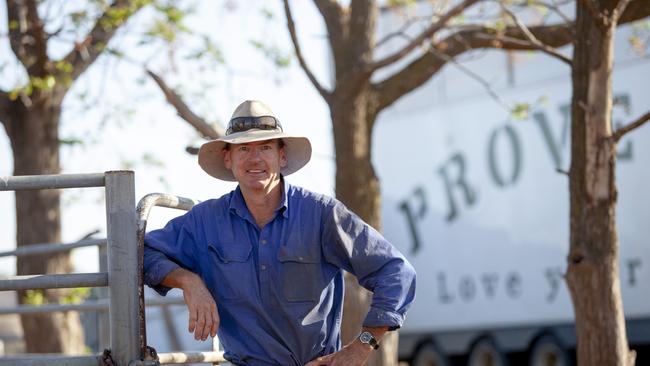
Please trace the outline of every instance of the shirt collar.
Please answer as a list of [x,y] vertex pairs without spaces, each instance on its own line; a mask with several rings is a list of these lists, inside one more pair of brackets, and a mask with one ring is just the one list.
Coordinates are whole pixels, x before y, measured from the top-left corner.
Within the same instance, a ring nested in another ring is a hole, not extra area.
[[[235,190],[230,200],[229,206],[229,210],[235,213],[242,218],[252,220],[252,217],[243,197],[239,184]],[[284,177],[281,177],[281,183],[283,187],[282,192],[281,190],[282,195],[278,206],[275,211],[277,212],[281,212],[284,217],[287,218],[289,217],[288,210],[288,196],[290,187],[289,183],[285,181]]]

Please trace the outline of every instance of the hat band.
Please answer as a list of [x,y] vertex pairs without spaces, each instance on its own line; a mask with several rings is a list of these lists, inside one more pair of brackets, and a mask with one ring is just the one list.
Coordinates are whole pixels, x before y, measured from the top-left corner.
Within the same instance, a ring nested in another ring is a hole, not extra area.
[[242,132],[253,129],[266,130],[276,130],[283,131],[282,127],[280,123],[275,117],[271,116],[261,116],[257,117],[247,116],[245,117],[236,117],[231,119],[229,123],[227,128],[226,135],[229,135],[233,133]]

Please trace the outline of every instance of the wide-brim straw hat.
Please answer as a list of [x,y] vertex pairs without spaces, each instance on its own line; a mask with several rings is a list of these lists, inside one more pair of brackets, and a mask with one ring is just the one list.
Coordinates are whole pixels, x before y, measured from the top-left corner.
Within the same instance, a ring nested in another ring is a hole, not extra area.
[[[240,144],[275,139],[282,139],[287,161],[286,166],[280,170],[282,175],[287,176],[299,170],[309,162],[312,150],[310,142],[306,137],[295,136],[284,133],[278,120],[268,106],[259,101],[247,100],[239,105],[235,110],[228,125],[226,134],[222,137],[203,144],[199,150],[198,161],[202,169],[215,178],[226,181],[237,181],[232,172],[224,166],[224,149],[227,144]],[[268,121],[274,121],[275,125],[265,125],[248,129],[241,131],[242,127],[237,128],[237,123],[246,117],[273,117]]]

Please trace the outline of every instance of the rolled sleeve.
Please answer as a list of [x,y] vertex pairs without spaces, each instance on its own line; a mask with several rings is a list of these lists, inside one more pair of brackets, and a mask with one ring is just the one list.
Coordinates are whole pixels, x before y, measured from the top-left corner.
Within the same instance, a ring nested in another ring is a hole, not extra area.
[[160,284],[168,274],[174,270],[181,267],[179,265],[167,258],[164,254],[145,246],[144,267],[147,268],[144,274],[145,283],[161,295],[164,296],[171,288]]
[[192,233],[194,224],[192,210],[184,215],[171,220],[163,229],[155,230],[149,233],[145,237],[144,260],[144,282],[150,287],[163,296],[171,289],[160,284],[169,273],[178,268],[184,268],[194,272],[195,263],[196,247]]
[[363,327],[377,327],[388,326],[389,330],[393,330],[397,329],[401,327],[404,321],[405,315],[394,311],[388,311],[372,307],[371,307],[363,323]]

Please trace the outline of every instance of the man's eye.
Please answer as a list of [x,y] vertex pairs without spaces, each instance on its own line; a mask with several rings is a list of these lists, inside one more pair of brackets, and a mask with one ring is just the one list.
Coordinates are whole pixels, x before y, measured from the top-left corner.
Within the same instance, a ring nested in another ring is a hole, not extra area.
[[262,145],[262,150],[270,150],[273,148],[269,145],[264,145],[263,147]]
[[248,151],[248,147],[244,146],[240,146],[239,149],[239,151]]

